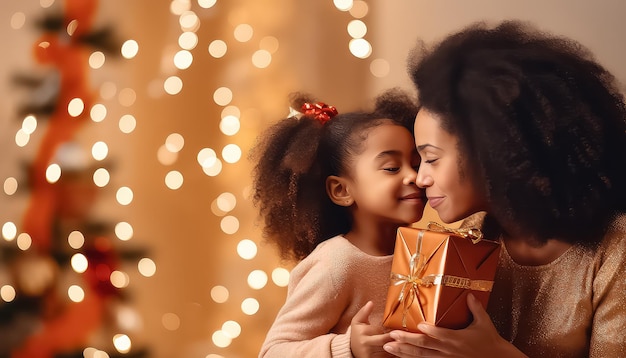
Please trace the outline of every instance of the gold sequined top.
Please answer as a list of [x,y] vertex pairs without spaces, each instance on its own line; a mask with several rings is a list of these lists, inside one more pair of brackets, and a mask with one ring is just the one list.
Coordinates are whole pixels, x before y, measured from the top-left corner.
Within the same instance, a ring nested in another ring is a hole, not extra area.
[[626,215],[622,215],[612,225],[596,250],[574,245],[550,264],[538,266],[522,266],[513,261],[502,244],[499,266],[487,310],[499,333],[530,357],[626,357]]

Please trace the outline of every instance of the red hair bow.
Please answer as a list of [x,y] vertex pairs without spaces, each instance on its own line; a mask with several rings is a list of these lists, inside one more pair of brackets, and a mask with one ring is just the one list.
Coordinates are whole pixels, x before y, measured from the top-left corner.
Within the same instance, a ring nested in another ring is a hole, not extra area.
[[302,104],[302,112],[304,115],[313,116],[317,120],[324,124],[339,113],[334,106],[329,106],[322,102],[312,103],[307,103]]

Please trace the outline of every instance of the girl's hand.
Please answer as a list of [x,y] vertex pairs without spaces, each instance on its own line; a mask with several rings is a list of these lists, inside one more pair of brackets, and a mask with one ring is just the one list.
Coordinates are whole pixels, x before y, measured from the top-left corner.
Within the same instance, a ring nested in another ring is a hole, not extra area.
[[466,329],[456,330],[447,329],[424,323],[419,323],[418,328],[422,333],[413,333],[397,330],[390,333],[391,338],[395,340],[384,345],[386,351],[402,358],[419,357],[481,357],[500,356],[509,358],[518,357],[527,357],[510,343],[499,336],[490,318],[480,303],[473,295],[469,294],[467,300],[468,306],[474,317],[473,321]]
[[383,350],[383,345],[388,342],[392,341],[388,333],[384,333],[383,328],[371,325],[369,322],[369,316],[371,315],[374,305],[370,300],[357,313],[352,319],[351,324],[350,342],[352,354],[354,358],[387,358],[393,356]]

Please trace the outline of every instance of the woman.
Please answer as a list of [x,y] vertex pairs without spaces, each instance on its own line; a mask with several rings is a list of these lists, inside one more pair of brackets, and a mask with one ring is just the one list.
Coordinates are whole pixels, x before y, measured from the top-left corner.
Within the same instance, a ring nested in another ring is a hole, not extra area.
[[493,28],[478,23],[446,38],[426,55],[415,52],[410,70],[422,107],[415,121],[415,141],[422,160],[417,181],[425,189],[430,203],[444,222],[450,223],[472,215],[464,225],[481,225],[487,237],[501,239],[503,249],[487,312],[470,295],[468,303],[475,320],[468,328],[456,331],[425,325],[419,327],[423,334],[393,331],[390,336],[395,340],[384,346],[385,350],[400,357],[501,357],[626,357],[626,341],[623,335],[626,323],[626,108],[613,76],[593,59],[591,54],[575,41],[542,33],[520,22],[504,22]]

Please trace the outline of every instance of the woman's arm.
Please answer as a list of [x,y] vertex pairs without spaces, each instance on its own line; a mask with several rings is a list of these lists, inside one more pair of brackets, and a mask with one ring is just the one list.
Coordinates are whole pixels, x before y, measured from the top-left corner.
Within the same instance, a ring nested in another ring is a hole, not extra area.
[[590,351],[589,358],[626,356],[626,341],[623,336],[626,329],[626,232],[624,216],[622,216],[621,225],[615,230],[609,230],[601,246],[596,274],[594,278],[592,300],[594,313],[590,339]]

